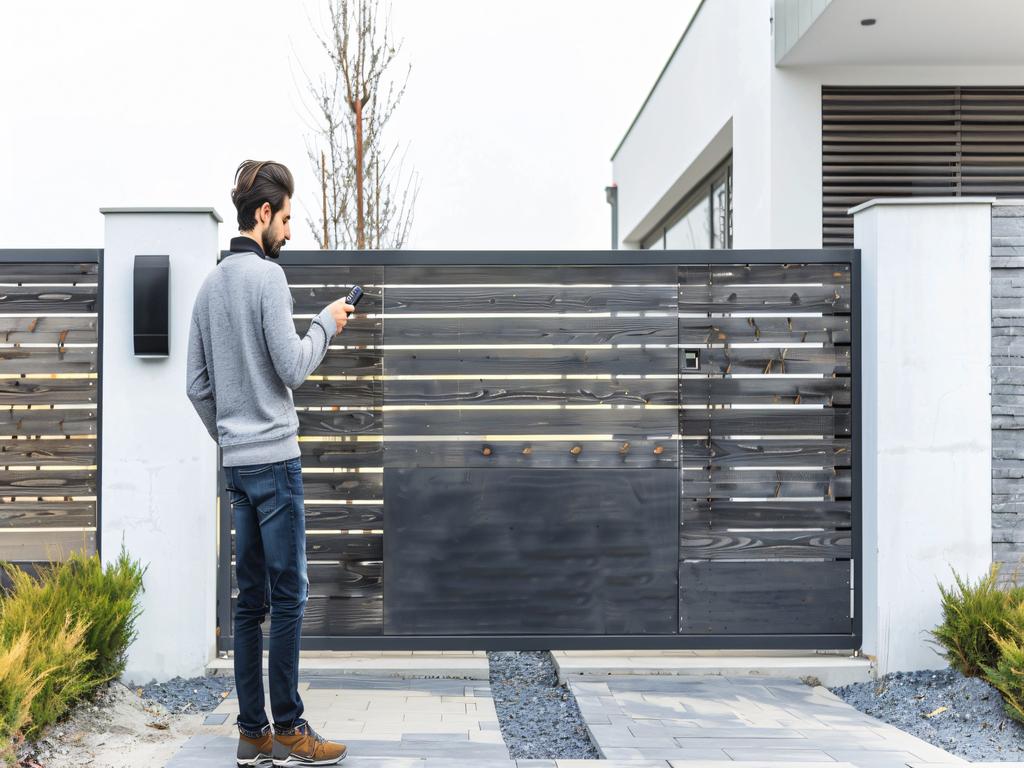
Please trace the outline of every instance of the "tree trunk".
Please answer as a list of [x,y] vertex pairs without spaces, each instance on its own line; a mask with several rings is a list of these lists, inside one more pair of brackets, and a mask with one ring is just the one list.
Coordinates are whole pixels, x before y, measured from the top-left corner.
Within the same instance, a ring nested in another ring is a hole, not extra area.
[[357,97],[355,101],[356,129],[356,175],[357,197],[357,248],[361,250],[365,248],[364,219],[363,184],[363,154],[362,131],[362,99]]

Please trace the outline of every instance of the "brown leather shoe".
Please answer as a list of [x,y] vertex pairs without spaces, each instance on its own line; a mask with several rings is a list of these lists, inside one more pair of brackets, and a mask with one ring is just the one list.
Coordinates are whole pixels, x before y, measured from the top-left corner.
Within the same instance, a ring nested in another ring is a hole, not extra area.
[[293,730],[274,734],[273,741],[273,766],[308,766],[335,765],[347,756],[347,748],[343,743],[333,742],[325,739],[315,732],[306,721]]

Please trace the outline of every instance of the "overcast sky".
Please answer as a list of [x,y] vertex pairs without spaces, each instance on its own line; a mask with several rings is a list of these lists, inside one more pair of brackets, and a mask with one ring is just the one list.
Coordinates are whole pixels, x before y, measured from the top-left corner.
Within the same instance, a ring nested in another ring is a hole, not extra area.
[[[235,169],[242,158],[275,159],[289,165],[296,177],[291,248],[315,248],[318,242],[305,223],[307,206],[319,206],[319,187],[305,153],[304,75],[326,71],[327,61],[314,36],[314,26],[323,22],[327,1],[195,0],[75,2],[13,2],[4,7],[5,42],[0,48],[0,247],[100,247],[104,231],[100,206],[213,205],[225,220],[220,230],[222,248],[237,229],[229,194]],[[393,27],[413,72],[389,138],[407,149],[407,164],[420,173],[421,185],[409,247],[424,249],[546,249],[607,248],[611,237],[603,187],[611,181],[610,157],[688,23],[698,0],[516,0],[393,0]]]

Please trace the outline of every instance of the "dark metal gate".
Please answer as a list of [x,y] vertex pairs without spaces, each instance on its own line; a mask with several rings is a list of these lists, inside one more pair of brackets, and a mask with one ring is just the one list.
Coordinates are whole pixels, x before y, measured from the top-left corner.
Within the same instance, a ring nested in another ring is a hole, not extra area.
[[[311,317],[358,282],[368,293],[318,370],[293,393],[300,424],[310,589],[303,625],[303,649],[858,648],[860,643],[859,251],[716,251],[506,252],[284,252],[280,260],[292,289],[297,333],[305,333]],[[219,648],[230,649],[235,594],[231,510],[220,488]]]

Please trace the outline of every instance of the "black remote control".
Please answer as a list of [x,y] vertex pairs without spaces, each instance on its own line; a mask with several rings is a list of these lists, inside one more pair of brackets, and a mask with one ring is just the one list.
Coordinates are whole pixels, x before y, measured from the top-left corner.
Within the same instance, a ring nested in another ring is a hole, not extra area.
[[345,298],[345,303],[355,306],[363,296],[363,289],[358,285],[354,285],[347,296]]

